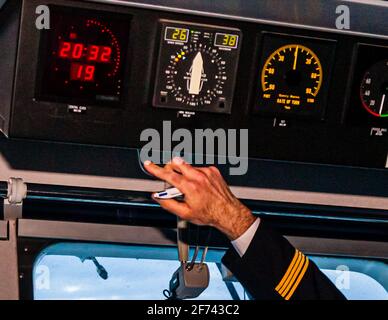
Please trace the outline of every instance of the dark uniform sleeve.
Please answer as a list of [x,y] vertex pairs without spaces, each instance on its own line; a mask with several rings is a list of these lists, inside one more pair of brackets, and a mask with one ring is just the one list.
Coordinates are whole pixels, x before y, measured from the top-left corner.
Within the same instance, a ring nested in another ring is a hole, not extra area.
[[258,229],[249,247],[241,258],[234,248],[230,248],[223,258],[222,262],[234,275],[241,283],[253,299],[278,300],[312,300],[316,299],[333,300],[342,300],[346,298],[341,293],[334,285],[318,268],[311,260],[301,252],[290,244],[285,238],[266,227],[265,221],[261,221]]

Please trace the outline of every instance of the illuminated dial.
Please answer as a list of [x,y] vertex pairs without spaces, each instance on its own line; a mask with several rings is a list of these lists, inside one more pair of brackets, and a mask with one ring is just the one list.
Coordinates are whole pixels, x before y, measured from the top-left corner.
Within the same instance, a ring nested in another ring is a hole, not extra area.
[[360,95],[362,104],[367,111],[371,114],[376,117],[388,117],[388,60],[384,60],[377,63],[367,70],[363,78],[360,89]]
[[229,113],[231,109],[241,37],[239,31],[234,29],[220,29],[215,27],[192,24],[179,24],[173,22],[162,25],[162,39],[159,57],[158,72],[153,103],[155,107],[224,113]]
[[305,109],[308,110],[315,107],[316,99],[321,89],[323,78],[323,72],[321,63],[318,57],[312,50],[305,46],[298,44],[289,44],[279,48],[270,55],[267,59],[262,70],[261,76],[262,98],[263,104],[273,107],[274,111],[279,111],[283,113],[292,112]]
[[120,100],[123,83],[123,65],[127,44],[129,26],[123,15],[101,15],[91,11],[78,11],[74,13],[59,7],[53,7],[52,13],[53,17],[51,29],[42,38],[42,50],[44,49],[42,61],[43,67],[41,71],[42,75],[41,94],[40,98],[71,103],[90,104],[117,104]]
[[205,45],[192,44],[183,48],[172,57],[169,65],[165,71],[167,80],[165,89],[172,95],[175,101],[187,106],[196,107],[202,107],[207,105],[211,105],[214,100],[223,96],[225,83],[228,79],[226,72],[225,61],[217,54],[217,50],[212,47]]

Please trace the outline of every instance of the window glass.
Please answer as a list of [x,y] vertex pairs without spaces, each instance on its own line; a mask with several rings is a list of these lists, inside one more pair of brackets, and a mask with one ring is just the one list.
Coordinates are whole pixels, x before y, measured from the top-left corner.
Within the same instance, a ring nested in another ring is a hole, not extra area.
[[368,259],[342,258],[330,257],[322,257],[312,256],[311,258],[326,275],[349,300],[388,300],[388,264],[381,261],[377,261]]
[[[60,243],[47,248],[42,252],[35,262],[33,273],[33,285],[34,299],[38,300],[55,299],[69,299],[73,300],[92,299],[153,299],[157,300],[164,299],[163,290],[167,289],[172,275],[179,265],[176,248],[164,247],[132,246],[97,244],[71,243]],[[328,277],[332,280],[348,299],[388,299],[386,276],[388,272],[387,264],[382,262],[356,259],[342,259],[312,256],[312,258]],[[209,250],[207,261],[210,272],[210,285],[198,299],[210,300],[217,299],[221,300],[248,299],[244,289],[237,281],[224,281],[220,269],[220,261],[225,251],[219,250]]]
[[[35,263],[33,274],[34,292],[34,299],[38,300],[55,299],[75,300],[94,299],[110,299],[153,300],[166,299],[162,292],[168,288],[171,277],[180,264],[177,260],[176,248],[141,247],[112,245],[62,243],[45,249]],[[207,257],[210,274],[210,285],[198,299],[219,299],[223,300],[244,299],[244,289],[238,282],[224,282],[219,268],[222,255],[223,251],[210,250]]]

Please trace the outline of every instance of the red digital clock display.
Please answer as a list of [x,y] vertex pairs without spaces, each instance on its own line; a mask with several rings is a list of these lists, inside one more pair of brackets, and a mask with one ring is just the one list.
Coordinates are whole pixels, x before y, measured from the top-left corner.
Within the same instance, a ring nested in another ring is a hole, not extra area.
[[75,104],[95,104],[112,105],[119,104],[123,86],[125,53],[128,45],[129,29],[129,17],[116,14],[71,9],[55,6],[51,8],[51,29],[46,31],[42,37],[41,45],[40,85],[37,89],[37,98],[43,100],[57,101]]
[[83,58],[86,50],[86,60],[91,62],[102,63],[111,63],[112,48],[108,46],[89,45],[85,47],[85,45],[81,43],[76,43],[65,41],[60,42],[59,57],[66,59],[78,60]]
[[[96,68],[95,63],[111,63],[112,49],[111,47],[107,46],[90,45],[86,47],[81,43],[76,43],[67,41],[63,41],[60,43],[59,56],[60,58],[72,60],[70,74],[70,79],[76,81],[76,80],[83,81],[95,81],[95,72]],[[89,64],[82,64],[75,61],[83,59],[84,57]]]

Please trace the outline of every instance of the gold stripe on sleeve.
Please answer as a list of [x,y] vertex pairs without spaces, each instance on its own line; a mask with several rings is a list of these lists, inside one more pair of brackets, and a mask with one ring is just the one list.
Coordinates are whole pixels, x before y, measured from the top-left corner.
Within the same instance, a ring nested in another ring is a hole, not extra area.
[[299,252],[297,249],[295,249],[295,253],[293,258],[286,272],[281,280],[275,289],[277,291],[279,291],[288,277],[293,267],[297,260]]
[[303,269],[300,274],[298,278],[294,284],[292,288],[289,292],[285,298],[285,300],[289,300],[292,296],[295,291],[299,285],[299,284],[307,270],[308,269],[309,261],[308,257],[306,257],[305,265],[304,265]]
[[281,290],[279,292],[280,295],[284,298],[290,289],[293,285],[304,264],[305,258],[304,254],[300,253],[300,258],[294,270],[290,276],[288,280]]

